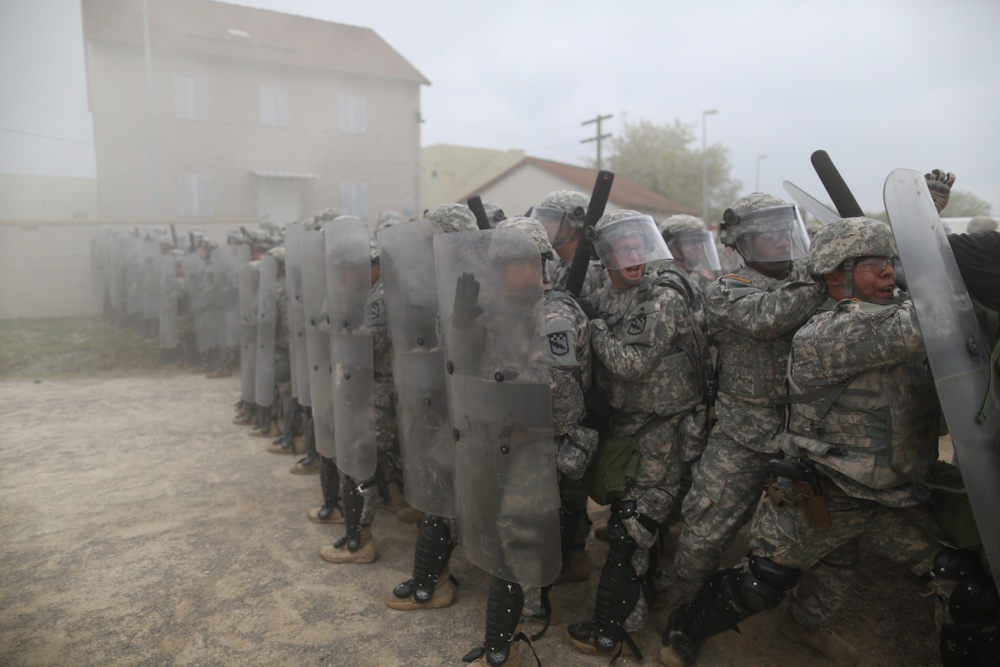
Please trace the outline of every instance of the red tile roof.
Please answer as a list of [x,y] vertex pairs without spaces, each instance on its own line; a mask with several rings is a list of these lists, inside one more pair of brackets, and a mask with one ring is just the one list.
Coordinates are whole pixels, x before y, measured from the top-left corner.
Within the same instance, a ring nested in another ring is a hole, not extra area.
[[[352,26],[209,0],[148,0],[150,41],[155,47],[202,53],[267,63],[310,68],[429,84],[427,79],[371,29]],[[81,0],[84,40],[105,40],[139,45],[143,43],[142,0]]]
[[[615,176],[609,198],[618,208],[655,212],[664,216],[683,213],[697,215],[696,212],[664,196],[652,191],[624,178]],[[509,174],[526,165],[531,165],[554,174],[577,185],[582,192],[591,193],[597,177],[597,170],[531,157],[526,157],[514,166],[477,188],[477,192],[501,180]],[[459,200],[464,202],[466,197]]]

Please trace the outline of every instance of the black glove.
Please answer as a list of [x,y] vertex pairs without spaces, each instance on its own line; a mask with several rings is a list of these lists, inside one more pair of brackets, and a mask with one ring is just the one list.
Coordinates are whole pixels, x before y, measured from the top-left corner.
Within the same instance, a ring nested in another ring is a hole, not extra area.
[[939,214],[946,206],[950,198],[951,187],[954,183],[956,179],[955,174],[938,169],[934,169],[931,173],[925,174],[925,178],[936,209]]
[[457,280],[452,321],[455,327],[461,329],[467,328],[477,317],[483,313],[483,309],[478,304],[480,285],[472,273],[465,272]]
[[594,307],[589,298],[585,297],[573,297],[575,301],[580,307],[589,320],[600,319],[600,315]]

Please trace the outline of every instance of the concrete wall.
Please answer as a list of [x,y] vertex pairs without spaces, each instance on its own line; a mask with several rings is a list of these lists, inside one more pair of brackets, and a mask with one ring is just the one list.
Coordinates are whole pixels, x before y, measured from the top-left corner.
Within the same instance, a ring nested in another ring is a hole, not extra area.
[[[100,295],[96,294],[94,274],[91,263],[91,242],[105,225],[98,223],[68,222],[0,222],[0,319],[72,316],[100,316],[102,305]],[[187,237],[188,232],[196,228],[204,230],[207,238],[224,245],[226,233],[252,223],[246,220],[219,221],[174,224],[180,245],[186,245],[181,239]],[[170,228],[165,224],[109,225],[129,230],[151,227]]]

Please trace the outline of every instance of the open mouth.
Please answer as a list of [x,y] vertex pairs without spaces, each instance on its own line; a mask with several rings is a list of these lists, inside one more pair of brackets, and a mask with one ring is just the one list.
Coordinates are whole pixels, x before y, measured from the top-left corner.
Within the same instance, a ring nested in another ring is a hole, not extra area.
[[635,280],[641,277],[642,273],[643,273],[644,265],[639,265],[635,266],[621,269],[620,271],[623,277],[629,280]]

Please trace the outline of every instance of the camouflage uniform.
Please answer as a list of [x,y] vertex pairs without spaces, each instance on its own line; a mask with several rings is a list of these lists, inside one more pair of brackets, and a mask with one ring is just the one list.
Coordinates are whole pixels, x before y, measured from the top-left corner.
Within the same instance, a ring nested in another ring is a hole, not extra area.
[[[590,261],[581,291],[579,296],[589,296],[604,286],[606,282],[606,274],[598,261]],[[570,264],[565,263],[557,256],[547,263],[547,274],[553,289],[557,291],[565,291],[570,268]]]
[[768,462],[779,449],[774,437],[781,428],[781,413],[774,401],[781,394],[792,334],[825,299],[823,289],[799,266],[784,280],[774,280],[746,266],[713,282],[706,295],[706,313],[710,336],[718,347],[718,395],[716,401],[717,420],[700,460],[694,464],[692,487],[682,507],[685,522],[674,558],[678,587],[687,601],[691,599],[705,577],[718,570],[721,554],[733,541],[741,526],[750,518],[769,472]]
[[[674,559],[679,593],[690,601],[704,579],[718,569],[722,552],[732,543],[741,527],[749,520],[769,473],[768,462],[779,449],[774,439],[782,426],[782,415],[774,400],[781,394],[792,335],[825,299],[824,288],[810,277],[804,268],[788,261],[805,255],[804,248],[789,243],[766,264],[787,267],[787,277],[775,278],[761,272],[772,267],[741,267],[712,283],[704,296],[709,336],[717,347],[717,372],[718,390],[715,406],[717,420],[699,461],[692,468],[692,487],[681,506],[684,522]],[[726,212],[721,240],[746,254],[748,262],[762,261],[763,252],[778,249],[780,240],[758,247],[753,239],[781,230],[794,240],[797,215],[793,207],[770,195],[755,193],[737,200]],[[799,227],[800,243],[807,249],[805,230]]]
[[380,278],[371,289],[369,312],[369,321],[373,337],[373,344],[375,383],[375,434],[378,450],[378,463],[384,483],[395,482],[402,487],[402,465],[396,424],[395,403],[395,392],[392,371],[392,345],[388,327],[383,294],[383,284]]
[[[650,549],[656,543],[659,525],[667,518],[679,489],[681,431],[703,398],[700,346],[686,300],[670,282],[646,273],[630,286],[607,285],[589,297],[597,316],[590,321],[592,351],[595,361],[594,382],[613,410],[609,436],[634,436],[638,460],[633,483],[622,498],[612,501],[608,532],[611,549],[600,582],[593,621],[569,625],[570,641],[582,651],[611,650],[618,640],[632,641],[620,632],[633,633],[643,626],[647,613],[645,597],[639,594],[639,582],[649,567]],[[632,211],[621,211],[598,222],[596,246],[600,255],[602,230],[633,220],[647,219],[650,230],[646,243],[657,242],[663,258],[670,256],[652,219]],[[608,595],[628,600],[609,611],[604,600]],[[622,558],[632,570],[622,569]],[[602,263],[611,266],[603,255]]]

